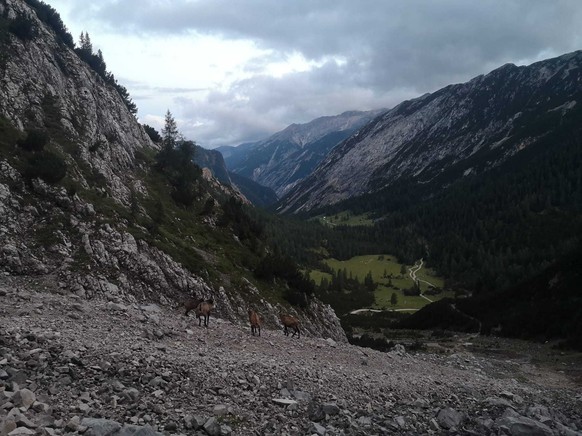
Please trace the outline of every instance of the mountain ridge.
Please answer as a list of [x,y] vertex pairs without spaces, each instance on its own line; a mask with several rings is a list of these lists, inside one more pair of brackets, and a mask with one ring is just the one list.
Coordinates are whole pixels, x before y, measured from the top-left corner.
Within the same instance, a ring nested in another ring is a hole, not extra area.
[[263,140],[253,143],[246,143],[236,148],[224,148],[218,149],[225,152],[225,161],[230,171],[244,176],[256,182],[273,189],[280,197],[313,169],[325,156],[329,150],[367,122],[385,110],[383,109],[372,111],[347,111],[337,116],[323,116],[304,124],[293,124]]
[[544,131],[536,131],[536,124],[548,123],[568,115],[581,97],[578,82],[581,72],[582,52],[578,51],[527,66],[518,67],[509,63],[485,75],[480,75],[466,83],[447,86],[433,93],[403,102],[376,119],[336,147],[309,176],[291,190],[281,202],[280,212],[299,212],[333,204],[351,197],[373,192],[407,178],[414,183],[429,183],[433,178],[454,165],[459,166],[480,152],[484,155],[478,165],[465,167],[464,171],[477,172],[495,166],[544,135]]

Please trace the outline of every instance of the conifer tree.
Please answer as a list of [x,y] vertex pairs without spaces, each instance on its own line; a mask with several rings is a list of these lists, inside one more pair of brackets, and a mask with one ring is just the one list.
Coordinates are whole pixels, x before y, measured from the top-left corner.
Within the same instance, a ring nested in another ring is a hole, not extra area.
[[165,147],[173,149],[179,136],[179,134],[176,122],[169,109],[168,109],[165,116],[165,125],[162,131],[162,137],[163,143]]

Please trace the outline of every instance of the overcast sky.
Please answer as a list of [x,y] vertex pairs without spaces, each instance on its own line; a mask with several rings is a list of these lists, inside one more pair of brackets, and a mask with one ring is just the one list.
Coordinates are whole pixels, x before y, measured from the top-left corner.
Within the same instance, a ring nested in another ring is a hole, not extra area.
[[434,91],[451,83],[463,82],[509,62],[522,65],[582,48],[582,0],[258,0],[44,0],[58,11],[77,43],[81,31],[89,32],[95,51],[101,48],[108,68],[129,91],[138,107],[139,121],[161,129],[167,108],[172,112],[183,135],[208,148],[263,139],[293,123],[304,123],[320,116],[338,114],[347,110],[367,110],[393,106],[404,100]]

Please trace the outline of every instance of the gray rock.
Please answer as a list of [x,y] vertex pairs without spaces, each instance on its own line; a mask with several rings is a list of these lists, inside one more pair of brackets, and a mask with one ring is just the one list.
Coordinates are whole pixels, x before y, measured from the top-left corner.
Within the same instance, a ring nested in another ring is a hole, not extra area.
[[406,351],[405,347],[401,344],[396,344],[390,351],[391,354],[396,354],[394,355],[402,356],[406,355]]
[[457,428],[462,422],[464,418],[463,414],[451,408],[444,408],[439,411],[436,418],[439,425],[446,429],[450,429]]
[[485,401],[486,404],[490,406],[497,407],[514,407],[511,401],[507,400],[509,399],[494,397],[488,397]]
[[206,421],[206,422],[203,427],[206,433],[211,436],[219,436],[221,433],[221,427],[216,418],[212,417]]
[[0,422],[0,434],[5,435],[9,434],[11,432],[17,428],[17,425],[14,419],[10,418],[7,418],[1,421]]
[[155,431],[151,426],[124,425],[117,433],[114,433],[115,436],[163,436],[163,434]]
[[312,422],[310,427],[309,432],[312,434],[316,434],[320,436],[322,436],[326,434],[326,428],[319,424],[315,422]]
[[37,433],[33,430],[25,427],[19,427],[15,429],[8,433],[8,436],[31,435],[33,435]]
[[370,417],[364,416],[362,416],[357,419],[357,423],[361,426],[369,426],[372,424],[372,420]]
[[295,400],[284,398],[279,399],[275,398],[276,399],[272,399],[272,402],[279,405],[286,406],[297,404],[297,401]]
[[303,391],[301,391],[296,390],[292,392],[293,397],[299,401],[310,401],[311,397],[312,396],[308,393]]
[[213,414],[216,416],[223,416],[227,414],[228,414],[228,407],[225,405],[217,405],[213,407]]
[[232,434],[232,428],[229,426],[225,424],[224,424],[220,426],[220,436],[228,436]]
[[325,419],[325,413],[323,410],[322,406],[315,402],[311,402],[308,407],[308,416],[311,421],[317,422],[321,421]]
[[20,407],[23,407],[27,409],[36,401],[36,396],[33,392],[28,389],[24,388],[14,393],[11,400],[14,404]]
[[207,420],[208,419],[204,417],[199,415],[186,415],[184,418],[184,424],[187,429],[190,429],[197,430],[203,427]]
[[504,417],[497,421],[496,424],[499,428],[506,428],[511,436],[550,436],[555,433],[547,426],[539,422],[529,418],[521,416],[518,417]]
[[403,429],[406,427],[406,421],[404,416],[398,416],[394,418],[395,421],[398,426]]
[[324,413],[328,415],[335,415],[339,414],[340,410],[340,408],[334,403],[323,403],[322,408]]
[[99,418],[83,418],[80,424],[88,429],[85,434],[88,436],[108,436],[120,430],[122,425],[117,422],[110,420]]

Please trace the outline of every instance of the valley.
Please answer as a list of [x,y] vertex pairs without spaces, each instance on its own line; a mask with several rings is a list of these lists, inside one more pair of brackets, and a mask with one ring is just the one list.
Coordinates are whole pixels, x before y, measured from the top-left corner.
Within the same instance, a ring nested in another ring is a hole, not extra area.
[[[142,87],[138,99],[162,89],[181,113],[140,114],[128,91],[107,68],[103,55],[84,30],[77,44],[55,9],[40,0],[0,0],[0,436],[24,435],[244,435],[323,436],[405,434],[580,435],[582,425],[582,50],[523,65],[507,64],[457,83],[438,87],[383,109],[372,93],[363,100],[344,90],[343,77],[355,66],[335,56],[271,77],[254,112],[244,112],[248,93],[262,87],[253,72],[264,68],[258,61],[243,80],[225,81],[220,92],[200,84],[184,87]],[[295,77],[293,98],[302,99],[293,117],[318,116],[304,123],[271,119],[274,113],[295,120],[274,101],[282,98],[275,85],[287,74]],[[337,81],[334,95],[366,110],[341,110],[321,117],[326,104],[312,106],[311,95],[326,81]],[[249,136],[252,140],[210,151],[185,134],[181,128],[216,136],[214,145]],[[200,114],[212,102],[226,105],[208,113],[223,113],[228,122],[219,126]],[[323,73],[304,97],[301,78],[312,70]],[[208,99],[185,109],[192,94]],[[210,315],[209,326],[200,326],[200,315]],[[292,327],[297,336],[283,334],[283,325]],[[228,86],[236,96],[236,105],[229,100]],[[118,12],[124,1],[107,6]]]

